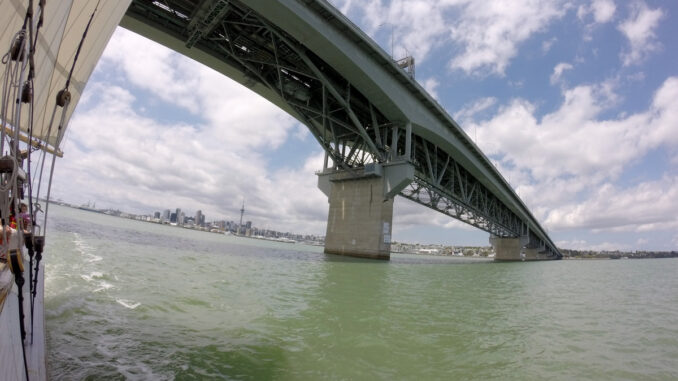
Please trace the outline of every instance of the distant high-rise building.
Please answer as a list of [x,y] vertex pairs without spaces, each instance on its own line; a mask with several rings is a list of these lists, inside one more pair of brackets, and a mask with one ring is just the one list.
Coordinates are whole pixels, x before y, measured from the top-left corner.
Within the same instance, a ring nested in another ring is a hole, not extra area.
[[206,223],[205,219],[206,219],[205,215],[203,214],[200,219],[199,224],[200,226],[204,227]]
[[179,225],[183,225],[185,222],[185,216],[184,212],[179,209],[176,209],[179,211],[177,217],[177,224]]
[[162,219],[164,221],[169,221],[170,219],[171,213],[169,209],[167,209],[163,212]]
[[161,215],[159,211],[156,211],[154,214],[154,218],[156,219],[160,219],[160,215]]
[[200,222],[202,221],[204,217],[201,210],[198,210],[195,215],[195,220],[194,218],[195,225],[200,226],[204,225]]
[[174,211],[170,216],[170,220],[168,220],[172,223],[176,223],[177,221],[177,215]]

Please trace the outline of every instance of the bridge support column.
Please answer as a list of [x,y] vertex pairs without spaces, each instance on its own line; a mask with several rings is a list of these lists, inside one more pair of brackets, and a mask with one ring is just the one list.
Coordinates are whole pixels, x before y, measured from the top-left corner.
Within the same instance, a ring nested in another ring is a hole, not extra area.
[[390,256],[393,206],[393,199],[383,200],[382,192],[383,178],[377,177],[333,182],[329,199],[329,210],[325,244],[325,253],[388,260]]
[[520,255],[525,242],[520,238],[502,238],[494,236],[490,236],[489,242],[493,247],[495,251],[495,261],[519,261],[525,259]]
[[490,244],[495,248],[495,261],[525,261],[548,260],[555,259],[547,254],[544,248],[538,248],[530,247],[527,237],[513,238],[502,238],[494,236],[490,236]]
[[328,219],[324,253],[376,259],[390,259],[393,206],[393,197],[413,180],[413,167],[408,162],[403,166],[381,166],[377,164],[358,172],[332,171],[319,174],[319,188],[328,196],[329,206]]
[[550,258],[543,248],[532,248],[526,247],[524,250],[525,256],[525,260],[531,260],[529,261],[540,260],[550,260],[553,258]]

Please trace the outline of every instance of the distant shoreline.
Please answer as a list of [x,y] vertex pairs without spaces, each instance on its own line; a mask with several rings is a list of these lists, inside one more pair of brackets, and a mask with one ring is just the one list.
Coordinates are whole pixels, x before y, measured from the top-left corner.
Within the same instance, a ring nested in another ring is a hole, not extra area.
[[[413,244],[393,241],[392,246],[392,253],[400,254],[421,255],[444,257],[473,258],[491,258],[493,251],[492,246],[471,246],[428,244]],[[618,250],[599,251],[563,249],[559,249],[563,255],[563,260],[605,260],[678,258],[678,251],[660,251],[640,250],[629,252]],[[116,212],[125,215],[129,215],[129,217],[107,213],[105,209],[99,210],[86,206],[79,206],[60,201],[50,201],[54,204],[66,207],[124,218],[139,220],[136,215],[117,211]],[[291,243],[291,241],[317,246],[321,246],[323,242],[319,240],[290,239],[289,241],[278,241]],[[275,241],[282,237],[263,237],[232,234],[239,237]],[[207,229],[193,228],[193,230],[224,234],[224,231],[215,232]],[[284,238],[291,236],[305,236],[297,233],[282,233]],[[190,227],[181,226],[181,227],[190,229]],[[155,222],[151,221],[140,220],[146,222]]]

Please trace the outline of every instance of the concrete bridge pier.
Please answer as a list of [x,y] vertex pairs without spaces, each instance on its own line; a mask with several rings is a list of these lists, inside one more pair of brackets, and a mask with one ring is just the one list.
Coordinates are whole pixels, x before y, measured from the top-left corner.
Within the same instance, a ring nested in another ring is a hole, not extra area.
[[517,261],[524,260],[524,257],[520,255],[526,243],[524,238],[502,238],[491,235],[489,241],[489,242],[493,247],[495,251],[495,261]]
[[544,251],[544,248],[534,248],[526,247],[524,250],[525,256],[525,260],[549,260],[553,258],[549,258],[548,254]]
[[532,247],[527,236],[515,238],[502,238],[491,235],[489,240],[495,251],[495,261],[524,261],[547,260],[554,259],[549,257],[544,247]]
[[381,165],[376,163],[368,165],[363,169],[349,171],[328,169],[318,174],[318,186],[328,196],[329,210],[324,253],[376,259],[390,259],[391,239],[394,196],[411,183],[414,177],[414,167],[408,161]]

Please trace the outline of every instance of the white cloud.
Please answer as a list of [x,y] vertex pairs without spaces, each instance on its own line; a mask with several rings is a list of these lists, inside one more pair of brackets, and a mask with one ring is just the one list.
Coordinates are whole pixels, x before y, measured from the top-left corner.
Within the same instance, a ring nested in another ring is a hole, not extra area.
[[451,36],[453,40],[463,46],[463,52],[452,59],[449,66],[453,69],[460,69],[469,74],[493,74],[503,76],[506,69],[512,58],[516,56],[519,45],[534,34],[543,30],[552,21],[561,17],[565,14],[564,2],[558,1],[548,1],[534,0],[518,2],[512,2],[497,0],[479,2],[475,1],[450,1],[460,8],[461,16],[458,21],[451,23]]
[[624,66],[634,65],[639,63],[646,59],[651,53],[660,49],[661,45],[656,38],[655,31],[660,21],[664,16],[664,12],[660,9],[650,9],[643,1],[638,1],[631,4],[629,17],[617,26],[628,40],[630,45],[628,51],[623,52],[621,56],[623,61]]
[[559,82],[561,76],[564,71],[573,69],[573,65],[569,63],[561,62],[556,65],[552,74],[550,77],[550,82],[551,84],[555,84]]
[[432,77],[427,79],[423,82],[423,86],[426,90],[432,97],[437,99],[438,97],[437,89],[439,85],[440,84],[438,80]]
[[594,23],[600,24],[610,22],[613,18],[616,10],[616,6],[613,0],[594,0],[589,6],[585,5],[580,5],[577,12],[577,15],[581,21],[589,14],[593,14]]
[[294,129],[294,131],[293,136],[297,139],[301,141],[305,141],[311,134],[306,126],[301,124],[297,124]]
[[605,23],[611,21],[614,15],[616,8],[614,1],[610,0],[594,0],[591,6],[594,16],[594,20],[598,23]]
[[641,71],[640,72],[629,74],[626,78],[627,81],[644,81],[646,77],[645,73]]
[[420,64],[425,61],[432,50],[444,42],[443,38],[446,34],[448,29],[444,16],[444,9],[440,1],[416,0],[394,0],[387,4],[383,4],[380,0],[354,2],[350,0],[337,0],[332,3],[345,14],[350,14],[354,9],[360,13],[359,19],[362,21],[364,30],[372,36],[379,35],[388,37],[381,40],[388,42],[386,50],[390,52],[391,39],[393,39],[394,45],[392,54],[396,59],[404,57],[406,52],[415,57],[417,63]]
[[627,250],[630,248],[628,245],[623,245],[616,242],[615,243],[609,242],[595,243],[597,244],[591,243],[585,240],[573,240],[569,241],[557,241],[556,244],[559,248],[563,248],[567,249],[585,251],[604,251]]
[[[449,68],[459,69],[468,74],[479,75],[493,74],[503,76],[510,62],[517,54],[518,46],[534,34],[544,30],[549,23],[563,16],[568,6],[565,0],[531,0],[516,2],[501,0],[476,1],[470,0],[393,0],[387,3],[377,0],[357,2],[336,0],[332,2],[347,15],[354,10],[361,13],[361,19],[367,32],[373,36],[380,32],[383,37],[385,31],[390,32],[389,24],[393,28],[395,41],[396,58],[402,55],[405,48],[414,55],[418,63],[424,62],[432,50],[445,44],[450,40],[458,45],[452,49],[455,56],[450,60]],[[449,54],[449,48],[444,53]]]
[[394,222],[393,227],[394,231],[394,235],[399,235],[401,232],[414,227],[420,227],[425,226],[438,227],[448,229],[460,229],[474,232],[476,228],[446,215],[421,205],[403,197],[397,197],[394,202]]
[[638,232],[654,230],[670,230],[678,227],[678,177],[666,177],[660,180],[645,182],[628,189],[620,189],[608,183],[598,186],[586,201],[561,206],[551,211],[545,223],[555,229],[573,228],[582,229],[595,229],[599,231],[633,231]]
[[[343,14],[347,14],[351,8],[352,4],[352,0],[344,0],[343,2],[330,0],[330,2],[334,4],[336,8],[338,6],[340,10]],[[341,5],[338,4],[342,3],[341,4]]]
[[[524,100],[516,99],[500,109],[498,114],[488,121],[478,124],[478,131],[486,153],[493,154],[507,153],[506,159],[521,167],[530,168],[537,177],[555,177],[568,174],[607,175],[618,174],[624,164],[661,144],[673,144],[678,138],[670,130],[678,118],[675,108],[678,98],[671,98],[678,89],[678,78],[672,78],[666,80],[663,86],[658,90],[648,111],[631,115],[623,119],[597,120],[598,115],[616,102],[617,95],[612,91],[610,83],[582,86],[564,90],[564,103],[555,111],[544,115],[540,122],[535,116],[536,106]],[[576,147],[577,152],[573,154],[572,147]]]
[[[593,32],[596,27],[609,22],[613,20],[616,9],[615,3],[611,0],[595,0],[589,5],[585,5],[583,4],[578,7],[577,15],[581,22],[586,22],[590,18],[587,16],[591,15],[593,19],[591,22],[585,25],[583,39],[586,41],[593,41]],[[597,48],[594,48],[594,55],[597,55]]]
[[[132,32],[118,28],[103,54],[101,63],[102,67],[117,68],[135,86],[149,91],[155,96],[169,103],[185,109],[204,120],[208,128],[219,137],[234,143],[234,149],[247,150],[265,145],[271,148],[276,148],[286,139],[288,131],[295,123],[294,119],[273,106],[266,100],[221,74]],[[252,134],[253,129],[259,133]]]
[[453,115],[454,119],[463,125],[465,121],[470,120],[478,114],[486,110],[496,104],[497,100],[495,97],[484,97],[486,98],[481,98],[471,103],[466,105],[458,111]]
[[542,42],[542,51],[545,55],[548,52],[557,41],[557,39],[558,38],[554,37],[552,39],[546,40]]
[[183,108],[195,114],[199,114],[199,97],[195,93],[199,86],[199,79],[194,74],[196,70],[201,70],[200,65],[188,60],[182,59],[180,55],[155,43],[151,43],[145,38],[124,29],[118,28],[104,51],[100,65],[112,64],[122,69],[131,83],[152,92],[159,98]]
[[[520,195],[540,219],[545,218],[547,226],[554,229],[581,227],[612,228],[629,225],[634,229],[649,228],[649,223],[663,223],[669,215],[678,216],[678,204],[669,197],[659,197],[663,194],[673,195],[677,192],[675,179],[667,179],[646,184],[636,189],[617,188],[612,184],[629,164],[639,160],[651,150],[663,147],[674,150],[678,148],[678,134],[674,133],[678,121],[678,77],[670,77],[657,90],[648,109],[622,118],[600,119],[600,115],[617,101],[613,82],[563,89],[564,100],[560,108],[538,119],[536,105],[521,99],[515,99],[504,106],[490,119],[479,123],[467,123],[466,131],[477,129],[478,143],[486,154],[499,158],[503,175],[520,177]],[[640,196],[648,193],[650,189],[658,190],[652,197],[641,200]],[[667,212],[662,215],[647,212],[654,209]],[[632,207],[633,199],[639,207]],[[616,205],[608,208],[604,205]]]

